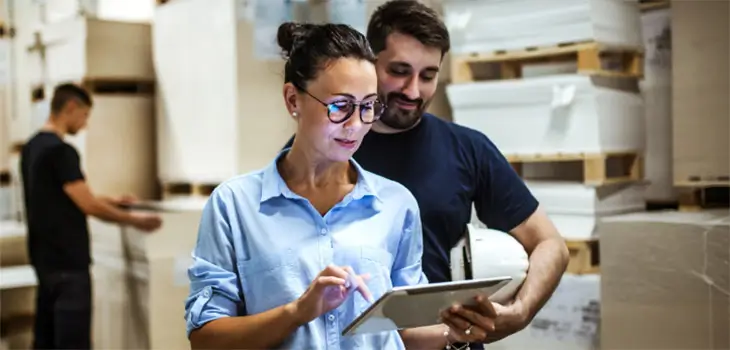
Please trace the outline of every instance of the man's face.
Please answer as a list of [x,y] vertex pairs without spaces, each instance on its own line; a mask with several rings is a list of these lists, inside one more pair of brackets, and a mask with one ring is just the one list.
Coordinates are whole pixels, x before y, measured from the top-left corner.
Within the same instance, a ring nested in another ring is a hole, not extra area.
[[71,135],[75,135],[79,132],[86,127],[89,116],[90,111],[90,107],[83,104],[77,101],[70,101],[66,111],[68,117],[67,119],[68,123],[68,127],[67,132]]
[[378,78],[378,86],[380,98],[386,103],[387,109],[380,119],[382,123],[393,129],[404,130],[413,127],[420,119],[432,100],[436,90],[442,55],[440,48],[425,46],[413,37],[396,32],[387,36],[386,49],[379,53],[376,66]]

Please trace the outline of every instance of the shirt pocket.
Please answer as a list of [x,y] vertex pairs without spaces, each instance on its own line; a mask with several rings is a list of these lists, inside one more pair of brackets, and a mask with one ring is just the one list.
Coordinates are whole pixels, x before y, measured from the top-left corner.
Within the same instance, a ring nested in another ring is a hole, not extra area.
[[237,265],[247,313],[249,315],[257,314],[285,304],[295,300],[303,293],[306,287],[302,285],[302,277],[300,273],[300,263],[297,255],[291,249],[255,257],[247,261],[240,261]]
[[[390,277],[390,273],[393,260],[393,255],[386,250],[376,247],[364,246],[360,248],[360,255],[357,262],[358,268],[358,272],[362,274],[366,273],[370,275],[370,279],[366,283],[373,297],[373,302],[379,298],[392,288],[392,283]],[[390,335],[389,333],[375,333],[375,334],[351,336],[343,338],[343,348],[362,349],[379,349],[384,348],[386,341]],[[354,293],[354,314],[345,318],[346,322],[342,326],[343,328],[358,316],[369,308],[371,303],[363,298],[359,293]]]

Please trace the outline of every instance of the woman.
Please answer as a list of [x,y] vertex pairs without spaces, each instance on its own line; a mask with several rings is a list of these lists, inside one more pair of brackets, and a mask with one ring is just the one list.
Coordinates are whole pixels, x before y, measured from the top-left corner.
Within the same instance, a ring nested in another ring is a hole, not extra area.
[[404,348],[398,332],[348,337],[341,337],[341,331],[375,299],[394,286],[427,283],[421,269],[422,235],[417,204],[413,196],[401,185],[363,170],[351,158],[364,136],[383,111],[384,106],[377,98],[377,80],[373,54],[364,36],[346,25],[301,25],[286,23],[278,29],[278,42],[288,57],[285,67],[284,101],[289,112],[298,124],[297,137],[291,148],[283,151],[267,168],[234,178],[220,185],[211,196],[203,212],[193,264],[190,268],[191,294],[186,303],[186,316],[190,341],[194,348],[237,348],[258,349],[279,347],[299,349],[354,348],[392,349]]

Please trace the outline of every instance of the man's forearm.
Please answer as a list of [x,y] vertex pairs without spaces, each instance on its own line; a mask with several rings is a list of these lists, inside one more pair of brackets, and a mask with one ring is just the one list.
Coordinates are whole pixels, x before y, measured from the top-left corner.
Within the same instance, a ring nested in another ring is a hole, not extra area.
[[439,325],[407,329],[406,329],[399,332],[406,348],[407,349],[427,350],[436,349],[444,349],[447,344],[447,338],[443,335],[446,329],[446,325]]
[[531,320],[535,315],[544,305],[551,296],[558,284],[567,266],[569,258],[568,252],[563,238],[550,238],[539,243],[535,248],[529,258],[529,269],[525,280],[516,297],[528,313],[529,320]]

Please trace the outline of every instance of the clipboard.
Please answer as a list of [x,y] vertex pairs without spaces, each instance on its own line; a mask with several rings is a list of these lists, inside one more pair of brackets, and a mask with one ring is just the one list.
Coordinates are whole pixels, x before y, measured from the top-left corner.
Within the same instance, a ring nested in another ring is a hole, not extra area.
[[439,315],[441,311],[450,307],[455,304],[470,305],[476,305],[474,298],[478,295],[483,295],[491,300],[491,296],[507,285],[513,278],[508,276],[490,278],[401,287],[397,287],[384,294],[345,328],[342,333],[343,336],[350,336],[434,325],[439,323]]

